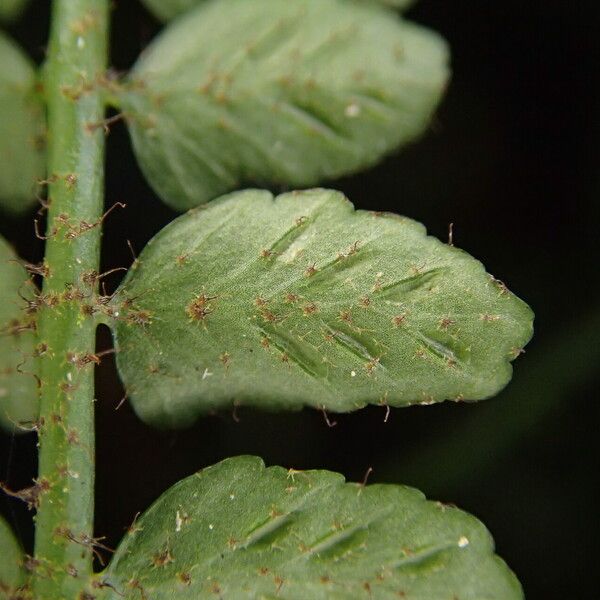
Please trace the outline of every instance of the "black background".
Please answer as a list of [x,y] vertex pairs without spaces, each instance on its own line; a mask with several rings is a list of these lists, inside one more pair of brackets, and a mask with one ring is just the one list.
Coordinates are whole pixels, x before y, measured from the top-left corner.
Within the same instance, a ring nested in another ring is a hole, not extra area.
[[[351,415],[336,415],[337,426],[331,430],[314,410],[284,416],[240,409],[237,423],[229,413],[203,419],[187,432],[157,432],[140,423],[126,404],[114,411],[123,393],[110,358],[97,371],[97,531],[113,547],[133,518],[171,484],[202,467],[234,454],[260,454],[269,463],[298,468],[328,468],[340,471],[352,480],[361,480],[369,467],[374,469],[369,481],[407,483],[443,501],[453,502],[480,517],[493,532],[499,552],[519,575],[529,599],[598,598],[598,495],[594,479],[598,466],[598,441],[600,368],[596,368],[600,333],[598,210],[600,203],[600,126],[599,97],[600,19],[594,2],[504,0],[500,2],[422,0],[410,17],[443,33],[452,47],[454,76],[447,97],[425,139],[368,172],[330,185],[343,190],[358,207],[399,212],[424,222],[432,233],[444,239],[453,221],[455,243],[473,254],[536,310],[536,337],[516,364],[514,382],[495,399],[476,405],[444,405],[393,411],[387,424],[382,409],[370,408]],[[176,216],[158,201],[137,168],[124,126],[116,125],[108,138],[107,203],[127,202],[127,208],[109,218],[104,237],[104,268],[130,265],[127,238],[138,252],[153,234]],[[135,0],[114,2],[112,65],[126,71],[160,27]],[[35,438],[0,435],[0,478],[14,488],[25,487],[35,473]],[[39,63],[44,57],[50,2],[33,1],[23,18],[9,30]],[[40,260],[43,248],[33,235],[31,216],[14,221],[0,214],[0,230],[28,260]],[[28,550],[33,540],[29,514],[18,502],[1,497],[0,509],[15,526]],[[100,331],[99,346],[111,347],[108,333]]]

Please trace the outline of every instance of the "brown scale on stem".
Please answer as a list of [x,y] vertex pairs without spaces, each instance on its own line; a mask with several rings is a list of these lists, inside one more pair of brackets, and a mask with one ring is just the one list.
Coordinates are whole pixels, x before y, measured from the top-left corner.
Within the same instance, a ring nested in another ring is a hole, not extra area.
[[126,208],[125,204],[120,202],[116,202],[98,219],[93,222],[82,220],[75,224],[72,221],[69,215],[65,213],[61,213],[55,217],[51,228],[49,227],[47,235],[40,234],[38,218],[34,222],[35,235],[39,239],[44,240],[48,240],[55,237],[62,229],[66,229],[64,239],[68,241],[75,239],[101,225],[111,212],[118,207],[121,208]]
[[91,304],[87,303],[82,303],[80,306],[80,313],[85,317],[92,317],[97,312],[97,308]]
[[77,183],[77,175],[73,173],[69,173],[64,177],[66,188],[70,191],[74,189]]
[[73,543],[78,544],[90,550],[96,557],[102,566],[105,566],[104,558],[99,550],[103,550],[114,554],[114,550],[101,542],[106,538],[102,537],[92,537],[84,533],[77,535],[67,528],[63,527],[57,527],[54,531],[54,536],[64,538]]
[[[52,238],[57,234],[58,230],[56,227],[49,229],[48,235],[45,235],[40,232],[39,219],[36,218],[34,221],[34,232],[37,239],[44,241],[46,241]],[[42,206],[46,209],[49,205],[49,201],[48,204]]]
[[68,287],[62,295],[62,301],[67,302],[80,302],[85,299],[85,295],[79,288],[72,285],[69,285]]
[[91,364],[99,365],[104,356],[115,353],[115,349],[109,349],[95,354],[91,353],[81,353],[67,352],[67,362],[72,364],[81,369]]
[[[41,295],[34,286],[33,299],[22,295],[20,288],[17,292],[22,301],[26,304],[23,309],[26,314],[31,315],[35,314],[38,310],[44,303]],[[32,286],[34,285],[30,282],[29,282]]]
[[25,502],[29,510],[33,510],[39,507],[42,495],[51,489],[51,485],[50,481],[44,478],[38,480],[34,479],[34,485],[18,491],[14,491],[7,487],[4,483],[0,482],[0,489],[8,496]]
[[74,225],[69,222],[65,223],[68,230],[64,237],[67,240],[71,240],[76,238],[101,225],[111,212],[116,208],[126,208],[125,204],[120,202],[116,202],[97,220],[91,223],[85,220],[80,221],[78,224]]
[[18,259],[14,259],[10,262],[15,262],[21,265],[30,275],[39,276],[45,278],[50,275],[50,268],[44,261],[39,264],[35,264],[24,261]]
[[127,271],[126,267],[117,267],[107,271],[103,273],[99,273],[95,270],[87,271],[81,275],[81,280],[83,284],[90,288],[94,289],[99,281],[108,276],[116,272]]
[[62,393],[69,398],[69,396],[77,390],[79,386],[69,381],[64,381],[59,384],[59,388]]
[[91,123],[86,123],[86,129],[88,133],[94,133],[97,129],[102,128],[107,137],[110,133],[110,127],[114,124],[119,122],[125,119],[126,117],[125,113],[118,113],[118,114],[108,117],[97,122]]
[[49,308],[56,308],[61,302],[61,297],[58,293],[54,293],[50,292],[51,293],[39,296],[45,306]]
[[70,445],[78,445],[80,444],[80,440],[79,435],[77,431],[73,429],[69,429],[71,430],[66,431],[66,435],[67,443]]

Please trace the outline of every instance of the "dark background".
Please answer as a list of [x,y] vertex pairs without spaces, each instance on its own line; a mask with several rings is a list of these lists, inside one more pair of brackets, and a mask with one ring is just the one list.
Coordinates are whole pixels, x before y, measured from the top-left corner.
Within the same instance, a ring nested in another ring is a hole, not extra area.
[[[127,404],[114,411],[123,393],[110,358],[98,369],[97,436],[97,531],[113,548],[132,519],[172,483],[202,467],[238,453],[260,454],[269,463],[298,468],[330,468],[360,481],[369,467],[374,469],[369,481],[406,483],[420,488],[431,497],[456,504],[480,517],[494,534],[498,551],[518,574],[529,599],[598,598],[598,493],[594,479],[599,460],[600,311],[598,222],[600,199],[599,137],[600,19],[593,0],[567,3],[563,0],[482,2],[422,0],[410,17],[443,33],[452,46],[454,77],[446,99],[429,133],[418,143],[369,172],[331,184],[345,192],[359,207],[400,212],[424,222],[433,234],[445,239],[450,221],[454,223],[454,242],[474,255],[536,311],[536,337],[516,364],[514,382],[495,399],[475,405],[444,405],[394,410],[386,424],[382,408],[370,408],[351,415],[336,415],[337,426],[330,430],[321,415],[311,410],[282,416],[241,409],[237,423],[229,413],[203,419],[187,432],[156,432],[138,421]],[[104,267],[128,266],[132,260],[125,240],[129,239],[138,252],[152,235],[177,215],[158,202],[137,168],[124,126],[115,125],[108,140],[107,203],[127,202],[127,209],[111,216],[105,229]],[[135,0],[115,1],[112,63],[118,70],[126,70],[160,27]],[[16,489],[26,486],[35,474],[35,438],[0,435],[0,478]],[[34,1],[22,19],[9,30],[39,63],[44,57],[50,2]],[[43,249],[33,235],[31,216],[14,221],[0,214],[0,233],[12,241],[27,260],[40,260]],[[18,502],[1,497],[0,510],[15,524],[27,549],[32,547],[31,515]],[[104,348],[111,344],[108,334],[101,330],[98,343]]]

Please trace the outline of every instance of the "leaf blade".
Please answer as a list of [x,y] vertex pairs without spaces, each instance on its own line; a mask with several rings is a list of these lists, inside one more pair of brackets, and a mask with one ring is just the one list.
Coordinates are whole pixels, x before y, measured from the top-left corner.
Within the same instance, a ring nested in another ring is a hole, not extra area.
[[346,413],[368,403],[401,406],[452,399],[481,399],[493,395],[510,380],[511,362],[531,336],[531,310],[486,274],[481,264],[465,253],[426,236],[422,225],[398,216],[358,211],[341,194],[323,189],[272,196],[268,191],[250,190],[225,197],[175,220],[151,241],[116,294],[111,309],[118,315],[113,325],[118,350],[117,365],[135,409],[144,420],[163,427],[186,425],[200,414],[234,405],[251,405],[269,409],[297,409],[305,405]]
[[[117,550],[103,578],[129,599],[141,591],[154,599],[171,598],[174,592],[181,598],[205,598],[218,593],[225,597],[278,597],[282,599],[372,597],[377,599],[402,597],[401,593],[416,600],[434,600],[456,596],[466,600],[483,598],[509,600],[523,597],[517,579],[493,552],[493,543],[487,530],[476,519],[457,509],[427,501],[417,489],[388,485],[359,485],[346,483],[341,475],[326,471],[287,471],[280,467],[267,468],[257,457],[236,457],[210,467],[182,481],[166,492],[136,523]],[[126,586],[135,580],[136,589]]]
[[221,0],[205,4],[168,26],[135,66],[129,87],[125,87],[119,100],[126,115],[134,149],[145,175],[163,200],[178,210],[188,209],[239,187],[245,182],[305,187],[368,167],[396,148],[413,140],[425,130],[446,86],[448,75],[446,44],[439,36],[372,4],[349,3],[336,0],[299,0],[293,3],[276,0]]
[[34,422],[38,415],[38,393],[35,378],[32,374],[37,372],[37,362],[33,357],[36,338],[34,319],[32,315],[25,314],[20,305],[19,293],[27,294],[25,283],[29,282],[26,271],[17,263],[17,257],[5,240],[0,236],[0,289],[2,289],[2,302],[0,302],[0,427],[16,432],[22,431],[18,425]]
[[28,3],[28,0],[0,0],[0,20],[7,22],[13,21],[21,14],[25,7]]
[[25,572],[23,566],[23,552],[12,530],[6,521],[0,516],[0,547],[2,550],[2,559],[0,562],[0,600],[8,600],[17,597],[15,593],[22,587],[25,582]]
[[36,182],[43,178],[45,170],[45,154],[42,143],[44,132],[43,107],[36,91],[36,76],[33,66],[21,50],[6,36],[0,31],[0,156],[3,166],[0,170],[0,207],[14,213],[21,213],[35,203],[35,190]]

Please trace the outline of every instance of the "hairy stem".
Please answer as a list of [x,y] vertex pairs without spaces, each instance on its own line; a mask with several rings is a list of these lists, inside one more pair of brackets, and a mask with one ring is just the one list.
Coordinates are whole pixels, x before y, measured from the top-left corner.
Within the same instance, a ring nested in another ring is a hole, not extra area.
[[92,571],[93,551],[94,463],[94,359],[97,300],[97,271],[99,264],[103,194],[104,134],[101,124],[104,114],[104,101],[99,83],[106,68],[108,25],[108,0],[54,0],[49,55],[45,73],[45,91],[48,103],[49,141],[49,208],[45,259],[48,271],[44,284],[38,325],[41,361],[41,414],[39,432],[40,446],[35,550],[34,597],[39,600],[82,597]]

